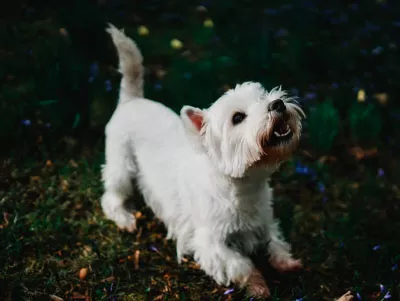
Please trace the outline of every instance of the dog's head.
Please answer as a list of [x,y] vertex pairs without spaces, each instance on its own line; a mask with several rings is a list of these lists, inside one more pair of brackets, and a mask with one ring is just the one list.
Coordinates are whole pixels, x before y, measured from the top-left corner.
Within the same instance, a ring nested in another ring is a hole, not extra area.
[[306,116],[293,98],[287,96],[286,92],[279,88],[275,88],[268,92],[258,83],[246,82],[227,92],[207,109],[203,110],[188,106],[183,107],[181,111],[181,118],[189,136],[197,145],[201,151],[205,151],[216,166],[224,173],[232,177],[243,177],[248,170],[258,168],[268,169],[273,172],[281,163],[289,158],[297,146],[301,135],[301,119]]

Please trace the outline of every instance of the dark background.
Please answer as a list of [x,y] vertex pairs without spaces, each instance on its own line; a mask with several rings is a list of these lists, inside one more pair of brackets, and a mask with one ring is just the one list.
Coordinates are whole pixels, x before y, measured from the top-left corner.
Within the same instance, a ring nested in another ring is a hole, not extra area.
[[[103,130],[116,105],[120,75],[116,72],[117,60],[115,49],[105,31],[108,22],[124,29],[138,44],[144,56],[146,68],[145,95],[178,111],[184,104],[207,107],[227,89],[242,81],[260,81],[268,90],[279,84],[297,97],[308,116],[300,149],[272,180],[277,195],[276,210],[296,254],[305,262],[306,270],[298,275],[273,275],[270,282],[274,297],[283,300],[329,300],[351,290],[365,300],[400,299],[398,263],[400,258],[399,223],[400,218],[398,181],[400,177],[398,159],[400,144],[399,128],[400,36],[400,3],[396,1],[178,1],[72,0],[68,1],[15,1],[0,3],[0,136],[0,210],[5,215],[0,231],[0,240],[5,247],[0,251],[1,283],[5,298],[47,298],[51,294],[68,299],[77,294],[99,300],[130,295],[135,301],[160,296],[188,298],[243,298],[243,292],[226,293],[199,272],[192,277],[190,263],[184,268],[176,266],[173,244],[163,245],[164,228],[143,207],[143,239],[133,246],[134,237],[117,231],[114,225],[104,220],[98,202],[101,193],[100,168],[103,161]],[[139,249],[144,255],[139,271],[134,271],[133,255]],[[88,267],[90,273],[83,280],[77,276],[79,269]],[[170,45],[173,38],[181,41],[183,46],[177,50]],[[148,28],[148,35],[140,34],[140,25]],[[173,261],[165,260],[166,253]]]

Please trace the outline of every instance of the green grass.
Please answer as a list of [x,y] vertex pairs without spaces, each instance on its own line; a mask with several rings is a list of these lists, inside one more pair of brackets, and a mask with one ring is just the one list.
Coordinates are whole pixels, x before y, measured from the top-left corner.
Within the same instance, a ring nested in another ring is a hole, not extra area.
[[[102,190],[100,178],[101,151],[94,155],[40,162],[17,163],[12,160],[4,161],[0,189],[1,226],[0,273],[1,297],[7,300],[48,300],[51,294],[67,300],[88,297],[93,300],[244,300],[245,293],[236,289],[226,295],[227,288],[217,286],[211,279],[203,274],[190,259],[181,266],[176,264],[174,243],[165,241],[165,230],[161,222],[153,217],[150,210],[140,202],[138,210],[143,214],[138,223],[141,235],[120,232],[115,225],[104,218],[99,203]],[[271,180],[276,190],[276,214],[281,220],[285,234],[293,245],[294,253],[304,261],[305,270],[297,274],[279,275],[271,270],[267,277],[275,300],[331,300],[350,290],[360,293],[362,300],[382,300],[385,294],[380,292],[380,283],[390,292],[393,300],[400,297],[399,283],[400,243],[400,226],[399,189],[394,164],[388,166],[384,175],[377,175],[380,158],[359,162],[341,159],[343,164],[336,162],[322,164],[301,154],[288,164]],[[88,268],[87,277],[79,279],[79,270]],[[140,251],[139,261],[135,262],[135,251]],[[308,166],[308,170],[304,169],[295,161]]]

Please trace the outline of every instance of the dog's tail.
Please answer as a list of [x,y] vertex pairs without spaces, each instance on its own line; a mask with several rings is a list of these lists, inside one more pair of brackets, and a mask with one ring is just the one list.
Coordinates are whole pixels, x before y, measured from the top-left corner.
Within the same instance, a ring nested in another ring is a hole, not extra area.
[[126,36],[123,30],[118,30],[114,25],[110,24],[106,30],[110,35],[117,50],[119,59],[119,71],[122,75],[119,102],[122,103],[128,101],[135,97],[143,97],[143,78],[144,74],[143,59],[141,52],[133,40]]

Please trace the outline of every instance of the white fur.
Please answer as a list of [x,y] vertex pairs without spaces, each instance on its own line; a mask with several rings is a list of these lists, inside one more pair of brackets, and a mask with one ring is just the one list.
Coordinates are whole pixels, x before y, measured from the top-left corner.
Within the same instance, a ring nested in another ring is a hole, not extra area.
[[[119,104],[106,127],[106,161],[102,174],[105,190],[101,203],[105,215],[120,227],[130,230],[135,229],[135,217],[122,206],[132,192],[132,178],[136,180],[147,204],[165,224],[168,230],[168,238],[176,240],[178,262],[186,254],[192,254],[203,270],[220,284],[228,285],[232,282],[245,283],[254,267],[247,255],[253,252],[258,245],[269,242],[269,254],[278,261],[292,260],[289,245],[282,240],[272,210],[272,190],[268,184],[268,178],[281,162],[252,168],[252,164],[263,157],[257,141],[268,126],[267,103],[280,97],[286,101],[288,109],[300,128],[300,109],[287,98],[284,91],[277,89],[267,92],[257,83],[245,83],[226,93],[209,108],[205,110],[184,106],[180,117],[162,104],[142,98],[142,76],[141,55],[135,44],[121,32],[111,25],[109,31],[118,50],[122,80]],[[233,111],[244,110],[248,116],[242,124],[233,127],[231,120]],[[242,238],[243,251],[228,247],[227,241],[232,234]],[[199,133],[187,113],[191,111],[203,117],[203,125]],[[255,233],[261,234],[261,240]]]

